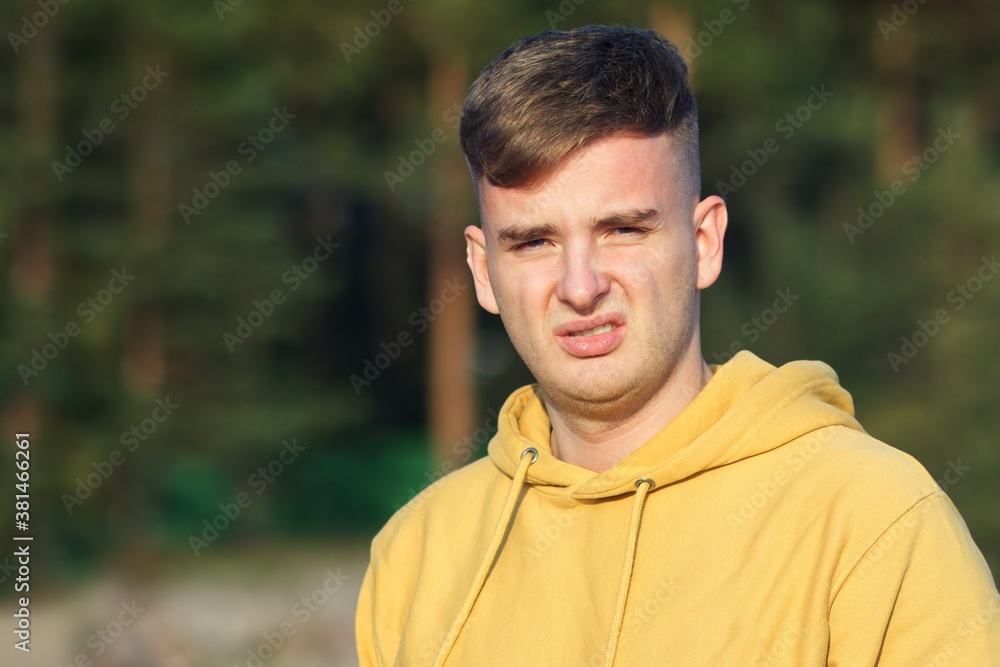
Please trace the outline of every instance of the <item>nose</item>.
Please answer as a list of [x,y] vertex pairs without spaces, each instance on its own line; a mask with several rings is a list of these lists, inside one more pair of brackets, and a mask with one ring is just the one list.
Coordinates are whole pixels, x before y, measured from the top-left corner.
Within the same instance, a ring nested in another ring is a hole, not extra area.
[[585,312],[593,309],[610,289],[610,280],[600,265],[599,259],[591,245],[582,243],[578,245],[566,246],[563,257],[562,274],[556,288],[556,297],[579,312]]

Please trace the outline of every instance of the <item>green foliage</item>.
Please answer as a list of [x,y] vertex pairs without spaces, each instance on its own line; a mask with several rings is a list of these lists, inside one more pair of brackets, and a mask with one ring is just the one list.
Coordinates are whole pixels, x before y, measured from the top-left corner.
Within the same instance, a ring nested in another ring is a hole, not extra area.
[[[452,151],[458,134],[428,108],[431,64],[459,61],[469,79],[515,39],[548,28],[556,11],[560,30],[590,22],[648,24],[659,3],[402,1],[403,10],[348,59],[344,50],[386,2],[242,3],[219,15],[211,2],[133,4],[105,0],[67,3],[20,51],[0,54],[0,170],[7,185],[0,200],[0,342],[0,393],[5,433],[14,433],[25,404],[37,407],[36,521],[63,566],[86,563],[120,549],[187,550],[186,538],[245,487],[249,475],[276,456],[284,439],[298,438],[308,449],[221,539],[235,541],[374,531],[432,468],[425,436],[425,337],[421,337],[369,387],[356,393],[348,378],[407,326],[407,316],[426,302],[433,156],[392,192],[384,179],[416,140],[443,126]],[[995,570],[1000,563],[997,420],[992,389],[1000,372],[996,333],[1000,312],[1000,280],[988,283],[958,311],[946,296],[1000,248],[1000,130],[997,125],[998,17],[988,6],[959,13],[931,2],[884,40],[876,25],[892,8],[818,0],[796,5],[715,1],[677,4],[695,36],[728,8],[736,15],[692,63],[701,116],[703,192],[711,195],[771,136],[781,145],[727,199],[731,218],[723,277],[703,297],[703,349],[710,364],[728,356],[735,342],[776,363],[798,358],[823,359],[837,370],[869,432],[920,459],[935,476],[959,458],[972,469],[949,490]],[[913,118],[918,151],[932,146],[939,129],[951,126],[962,136],[859,236],[845,230],[896,179],[909,179],[902,162],[880,172],[878,155],[891,127],[881,119],[887,103]],[[167,396],[181,406],[71,515],[61,499],[102,460]],[[476,365],[483,406],[495,406],[528,375],[503,340],[498,321],[480,315],[483,363]],[[82,330],[26,387],[17,370],[71,320]],[[893,369],[889,356],[941,307],[951,318],[913,358]],[[60,182],[51,167],[107,117],[116,127]],[[77,309],[125,266],[136,278],[86,325]],[[159,63],[170,75],[122,119],[112,105]],[[777,125],[823,84],[834,94],[788,137]],[[226,339],[276,289],[286,297],[244,341],[227,347]],[[801,298],[756,337],[742,332],[787,287]],[[319,237],[340,246],[293,290],[287,272],[313,254]],[[249,161],[247,143],[285,109],[294,117]],[[18,27],[33,3],[10,3],[0,10],[5,25]],[[138,386],[124,369],[154,368],[162,362],[162,379]],[[239,168],[213,198],[205,191],[233,160]],[[28,291],[23,276],[45,283],[42,257],[53,267],[49,287]],[[903,60],[886,75],[880,50],[897,48]],[[161,361],[142,361],[142,342],[152,345]],[[187,215],[201,192],[208,205]],[[136,329],[143,316],[159,324]],[[901,85],[911,96],[892,97]]]

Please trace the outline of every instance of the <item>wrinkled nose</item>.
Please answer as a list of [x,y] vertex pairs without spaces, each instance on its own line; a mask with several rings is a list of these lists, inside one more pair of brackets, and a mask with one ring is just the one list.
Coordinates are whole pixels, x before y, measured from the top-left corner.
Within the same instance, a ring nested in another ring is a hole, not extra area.
[[567,247],[563,258],[562,271],[555,295],[563,302],[581,312],[592,310],[609,290],[610,280],[602,269],[593,247],[580,245],[580,247]]

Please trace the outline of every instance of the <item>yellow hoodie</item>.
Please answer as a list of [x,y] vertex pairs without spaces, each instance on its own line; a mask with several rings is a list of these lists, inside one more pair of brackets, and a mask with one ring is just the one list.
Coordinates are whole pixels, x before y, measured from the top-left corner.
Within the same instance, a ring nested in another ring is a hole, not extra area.
[[1000,666],[1000,598],[986,564],[953,504],[915,459],[868,436],[854,418],[852,400],[827,364],[803,360],[776,368],[744,350],[723,366],[712,366],[713,378],[694,400],[656,436],[606,472],[597,473],[561,461],[550,453],[548,415],[534,385],[517,390],[504,404],[488,456],[436,482],[398,511],[375,538],[357,612],[357,640],[361,666],[523,667],[826,665]]

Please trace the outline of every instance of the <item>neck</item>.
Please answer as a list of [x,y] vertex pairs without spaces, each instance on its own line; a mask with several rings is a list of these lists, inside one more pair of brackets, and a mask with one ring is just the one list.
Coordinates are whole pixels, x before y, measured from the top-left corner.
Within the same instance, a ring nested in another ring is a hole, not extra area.
[[562,411],[550,404],[548,409],[552,430],[550,443],[552,454],[561,460],[597,472],[604,472],[629,455],[667,426],[697,395],[713,376],[697,346],[690,358],[680,363],[668,380],[650,399],[621,419],[594,419],[578,414]]

